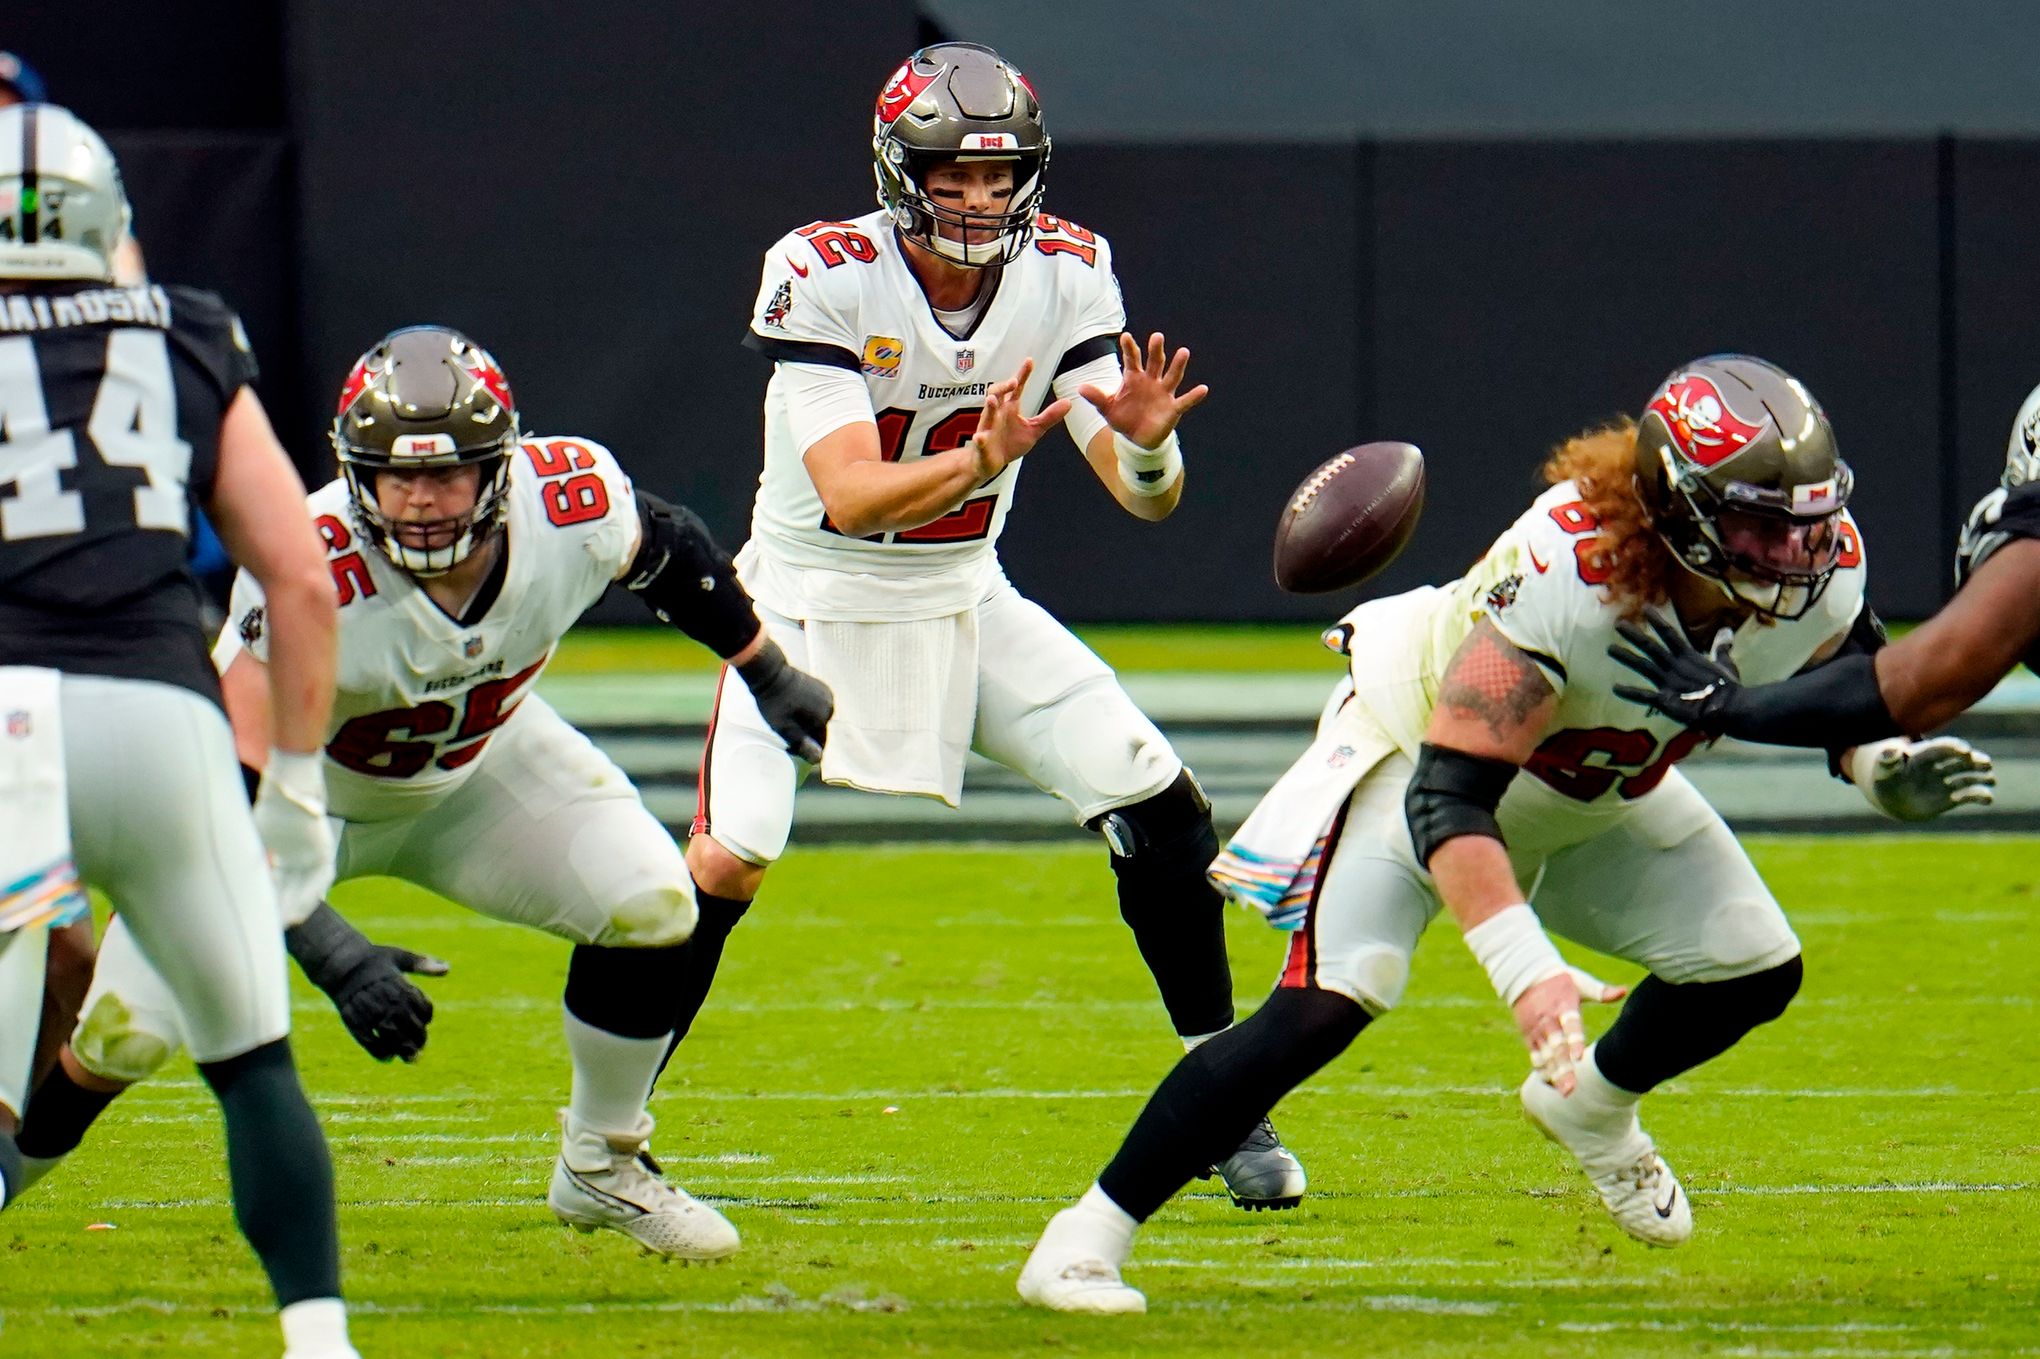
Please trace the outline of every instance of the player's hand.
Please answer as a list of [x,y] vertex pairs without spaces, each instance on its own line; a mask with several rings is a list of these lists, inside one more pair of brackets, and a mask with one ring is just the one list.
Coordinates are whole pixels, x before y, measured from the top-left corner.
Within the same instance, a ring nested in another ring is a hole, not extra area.
[[1613,645],[1607,650],[1611,658],[1643,677],[1651,687],[1614,685],[1613,693],[1713,737],[1724,733],[1734,720],[1743,691],[1738,672],[1727,656],[1726,638],[1718,635],[1711,656],[1694,647],[1677,621],[1654,609],[1645,612],[1649,630],[1629,620],[1617,623],[1617,632],[1628,646]]
[[1575,1067],[1584,1057],[1586,1042],[1581,1011],[1581,991],[1574,978],[1574,969],[1568,968],[1564,973],[1547,978],[1524,991],[1513,1006],[1519,1029],[1530,1053],[1535,1073],[1565,1096],[1571,1094],[1576,1085]]
[[261,842],[269,857],[282,920],[300,920],[313,910],[332,883],[336,848],[333,833],[327,820],[321,753],[303,754],[271,750],[251,811]]
[[1991,757],[1957,737],[1941,737],[1917,741],[1895,738],[1856,749],[1850,758],[1851,774],[1875,809],[1901,821],[1928,821],[1960,806],[1988,806],[1993,802],[1996,778]]
[[825,682],[791,665],[778,645],[767,637],[754,656],[736,667],[751,693],[767,725],[785,742],[790,753],[812,765],[822,760],[828,723],[833,714],[833,694]]
[[1114,431],[1142,448],[1157,449],[1164,443],[1185,413],[1205,400],[1210,388],[1201,384],[1177,396],[1177,390],[1185,376],[1190,355],[1188,348],[1178,348],[1172,358],[1167,358],[1164,336],[1159,331],[1150,335],[1145,358],[1134,336],[1123,332],[1119,338],[1122,377],[1118,390],[1110,393],[1092,383],[1080,387],[1079,394],[1093,405]]
[[375,1059],[415,1061],[424,1046],[434,1011],[430,998],[405,975],[442,976],[450,970],[446,962],[399,947],[372,943],[323,901],[301,924],[286,931],[287,946],[310,980],[330,997],[345,1026],[360,1046]]
[[1066,399],[1055,400],[1034,417],[1025,416],[1022,404],[1023,390],[1035,367],[1033,359],[1025,359],[1015,377],[993,383],[988,390],[976,430],[969,445],[979,486],[1000,474],[1009,465],[1025,454],[1065,417],[1072,403]]

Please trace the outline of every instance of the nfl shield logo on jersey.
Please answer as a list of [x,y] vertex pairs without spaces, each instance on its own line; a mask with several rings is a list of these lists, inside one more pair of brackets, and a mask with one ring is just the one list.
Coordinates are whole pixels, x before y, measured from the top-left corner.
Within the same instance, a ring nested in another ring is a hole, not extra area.
[[6,735],[15,738],[24,738],[33,733],[33,723],[31,714],[25,710],[15,710],[7,713],[5,721]]
[[463,646],[463,651],[466,658],[470,660],[478,658],[484,650],[484,643],[482,638],[476,636],[465,639]]
[[958,348],[955,357],[955,368],[958,374],[966,374],[974,368],[975,357],[973,348]]

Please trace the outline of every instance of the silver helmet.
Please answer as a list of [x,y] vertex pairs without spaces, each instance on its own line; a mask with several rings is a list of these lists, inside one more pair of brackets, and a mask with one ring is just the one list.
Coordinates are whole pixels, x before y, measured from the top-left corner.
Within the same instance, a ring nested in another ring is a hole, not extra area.
[[62,106],[30,103],[0,107],[0,279],[113,279],[115,251],[128,232],[130,213],[117,164],[105,141],[90,127]]
[[2010,488],[2040,479],[2040,387],[2035,387],[2025,398],[2015,418],[2008,442],[2005,468],[2002,475],[2002,485]]
[[[875,107],[873,149],[878,198],[902,236],[962,266],[983,267],[1011,263],[1025,248],[1042,200],[1044,172],[1051,148],[1035,93],[1024,77],[987,46],[952,41],[924,48],[909,56],[882,88]],[[999,160],[1013,163],[1014,191],[1004,212],[978,214],[937,203],[927,192],[926,177],[935,165],[958,160]],[[994,239],[974,244],[972,232],[996,232]],[[948,226],[956,239],[942,234]]]

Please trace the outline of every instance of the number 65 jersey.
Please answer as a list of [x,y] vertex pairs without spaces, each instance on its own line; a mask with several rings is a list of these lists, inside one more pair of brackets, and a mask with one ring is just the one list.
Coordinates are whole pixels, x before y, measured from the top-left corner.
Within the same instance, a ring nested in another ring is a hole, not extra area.
[[[487,758],[490,736],[511,718],[548,661],[560,637],[624,570],[636,540],[638,517],[632,484],[606,448],[579,438],[531,438],[511,458],[501,561],[463,618],[454,618],[355,529],[347,484],[337,478],[309,496],[308,508],[325,543],[340,603],[337,691],[324,762],[330,810],[347,821],[381,821],[419,813],[454,790]],[[267,620],[260,586],[244,571],[235,580],[227,622],[214,649],[214,662],[223,674],[242,649],[267,661]]]
[[[1344,619],[1356,698],[1406,753],[1415,757],[1450,661],[1474,626],[1483,618],[1536,663],[1559,698],[1550,729],[1501,804],[1503,826],[1512,847],[1549,849],[1596,833],[1664,781],[1672,766],[1702,744],[1702,735],[1613,693],[1614,686],[1639,681],[1608,654],[1624,609],[1605,595],[1606,566],[1595,549],[1598,522],[1572,482],[1547,489],[1459,581],[1365,604]],[[1784,680],[1807,665],[1825,645],[1846,636],[1863,604],[1865,569],[1861,540],[1853,521],[1844,516],[1841,559],[1821,598],[1799,619],[1771,622],[1752,616],[1737,630],[1730,653],[1746,684]]]
[[[1016,373],[1024,359],[1036,363],[1021,405],[1030,414],[1088,381],[1117,376],[1117,339],[1126,322],[1105,239],[1077,225],[1043,214],[1019,259],[988,271],[975,315],[943,321],[934,313],[882,211],[845,222],[818,222],[785,235],[768,253],[745,344],[777,363],[766,394],[764,465],[749,542],[738,560],[748,589],[766,606],[794,618],[929,617],[975,607],[996,567],[993,548],[1010,507],[1021,464],[1015,461],[946,515],[916,528],[853,539],[832,525],[802,459],[807,447],[838,427],[874,419],[886,461],[910,461],[962,447],[975,432],[987,387]],[[855,388],[840,384],[823,397],[805,391],[830,369],[862,381],[869,404],[857,400]],[[807,577],[813,571],[857,574],[859,582]],[[1077,369],[1110,358],[1109,369]]]

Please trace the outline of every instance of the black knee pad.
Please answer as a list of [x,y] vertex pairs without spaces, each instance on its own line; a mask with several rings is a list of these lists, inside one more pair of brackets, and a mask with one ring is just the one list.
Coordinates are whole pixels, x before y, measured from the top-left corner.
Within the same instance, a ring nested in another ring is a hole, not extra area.
[[674,1029],[674,994],[684,978],[689,946],[684,943],[659,948],[619,948],[583,944],[573,950],[563,1000],[570,1014],[593,1027],[625,1037],[662,1039]]
[[1148,799],[1108,812],[1086,824],[1101,833],[1112,853],[1112,869],[1124,881],[1202,877],[1219,850],[1209,802],[1187,768],[1166,788]]

